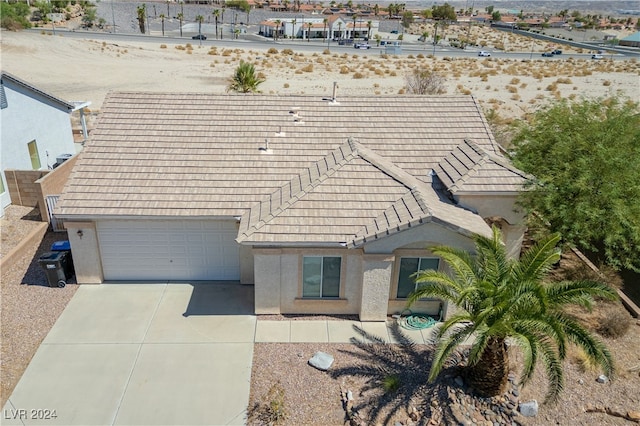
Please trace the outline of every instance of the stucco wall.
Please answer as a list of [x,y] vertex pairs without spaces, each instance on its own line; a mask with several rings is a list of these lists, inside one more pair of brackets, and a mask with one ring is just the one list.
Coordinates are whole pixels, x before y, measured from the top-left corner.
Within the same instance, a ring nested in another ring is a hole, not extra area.
[[73,257],[76,276],[78,284],[98,284],[103,282],[102,267],[98,243],[96,227],[94,222],[65,222],[65,227],[67,230]]
[[387,314],[391,280],[391,275],[393,268],[394,256],[383,254],[376,255],[363,255],[363,278],[361,304],[359,315],[361,321],[385,321]]
[[[27,144],[33,140],[36,140],[42,170],[46,170],[56,162],[56,157],[62,154],[74,154],[76,150],[74,144],[69,113],[33,98],[26,93],[21,93],[25,90],[15,86],[7,80],[4,84],[8,107],[1,110],[1,144],[0,167],[3,172],[9,168],[21,170],[31,170],[32,166]],[[5,207],[11,203],[9,192],[5,191],[0,197],[1,207]]]
[[59,166],[35,182],[40,186],[38,204],[42,217],[43,221],[49,221],[47,205],[45,199],[47,195],[60,195],[69,177],[77,159],[77,155],[67,160]]
[[523,212],[516,211],[516,205],[517,195],[498,195],[490,194],[488,195],[459,195],[455,197],[458,203],[463,206],[475,211],[483,218],[496,217],[500,217],[505,219],[511,224],[518,224],[522,222],[524,218]]
[[241,284],[254,284],[254,258],[252,254],[252,247],[240,245],[239,249],[240,279]]

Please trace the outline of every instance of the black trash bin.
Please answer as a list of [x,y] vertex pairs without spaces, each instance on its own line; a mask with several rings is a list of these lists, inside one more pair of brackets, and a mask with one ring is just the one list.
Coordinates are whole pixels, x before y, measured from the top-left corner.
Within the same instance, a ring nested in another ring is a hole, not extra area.
[[52,244],[51,248],[51,252],[65,252],[67,255],[65,265],[65,272],[67,279],[74,277],[75,273],[71,251],[70,241],[66,240],[60,240],[62,241],[57,241]]
[[43,269],[47,278],[50,287],[57,287],[61,288],[66,286],[67,280],[68,278],[65,272],[68,268],[67,261],[67,253],[63,251],[59,251],[57,252],[48,252],[41,255],[38,262]]

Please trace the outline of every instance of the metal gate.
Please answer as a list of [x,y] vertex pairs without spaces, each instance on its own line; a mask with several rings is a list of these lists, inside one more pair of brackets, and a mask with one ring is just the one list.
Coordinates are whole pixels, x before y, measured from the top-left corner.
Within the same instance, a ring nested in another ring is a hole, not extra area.
[[61,232],[65,231],[63,220],[55,218],[53,215],[53,211],[56,204],[59,198],[59,195],[46,195],[47,212],[53,231],[57,232]]

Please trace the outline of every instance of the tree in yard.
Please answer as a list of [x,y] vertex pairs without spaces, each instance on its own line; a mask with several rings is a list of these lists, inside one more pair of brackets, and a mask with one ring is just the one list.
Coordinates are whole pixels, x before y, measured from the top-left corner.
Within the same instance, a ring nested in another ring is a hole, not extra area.
[[453,7],[447,3],[442,4],[444,5],[436,6],[437,5],[432,6],[432,15],[433,19],[438,20],[442,20],[457,21],[457,16]]
[[371,20],[367,21],[367,39],[369,40],[371,37],[371,32],[373,24]]
[[512,157],[515,165],[536,177],[530,188],[521,195],[521,204],[528,212],[535,212],[542,226],[553,232],[561,233],[564,239],[584,250],[598,253],[598,257],[613,268],[627,268],[640,272],[640,179],[640,109],[637,103],[614,99],[587,99],[573,103],[564,100],[553,103],[537,112],[528,123],[523,123],[516,129]]
[[160,14],[159,16],[161,19],[162,36],[166,35],[165,34],[164,29],[165,16],[164,14]]
[[202,23],[204,20],[204,16],[200,15],[197,15],[195,18],[195,19],[198,23],[198,35],[201,36],[201,29]]
[[311,31],[313,26],[313,23],[309,22],[306,24],[308,29],[307,36],[307,41],[310,42]]
[[292,39],[296,38],[294,36],[295,26],[297,22],[296,18],[292,19],[291,24],[292,22],[292,28],[291,37]]
[[532,378],[538,360],[544,365],[548,380],[547,402],[557,402],[563,387],[563,371],[562,362],[566,357],[568,344],[573,344],[581,348],[588,359],[602,368],[604,374],[611,376],[613,369],[612,357],[604,344],[563,311],[564,306],[573,304],[591,308],[595,297],[615,300],[618,294],[609,286],[591,281],[543,283],[545,276],[560,258],[560,251],[555,248],[561,238],[556,234],[544,238],[523,254],[520,260],[508,258],[500,231],[494,226],[492,237],[475,235],[475,255],[460,249],[443,246],[432,248],[433,253],[443,259],[452,271],[451,275],[435,270],[420,271],[415,274],[416,290],[409,297],[409,306],[424,297],[436,297],[453,303],[461,309],[442,324],[437,333],[438,342],[428,380],[433,381],[442,369],[449,355],[470,336],[476,336],[470,349],[465,373],[469,384],[480,395],[489,397],[502,394],[508,381],[509,365],[507,339],[522,351],[524,361],[519,383],[524,384]]
[[215,21],[215,26],[216,36],[216,40],[218,37],[218,25],[220,14],[220,9],[215,9],[212,13],[214,17]]
[[325,39],[328,39],[328,35],[327,30],[328,19],[326,18],[324,18],[323,21],[324,30],[323,30],[325,35]]
[[415,67],[412,72],[405,77],[406,89],[408,94],[430,95],[434,95],[446,93],[446,88],[445,86],[446,78],[440,74],[426,70],[423,70]]
[[408,29],[414,21],[414,17],[412,12],[410,11],[404,11],[402,15],[402,24],[404,28]]
[[181,13],[178,13],[177,16],[179,20],[180,26],[180,35],[182,38],[183,34],[183,30],[182,26],[183,26],[184,15],[181,11]]
[[97,19],[97,12],[95,7],[90,6],[86,6],[84,9],[84,14],[82,18],[82,22],[84,27],[87,28],[92,28],[94,24],[94,23]]
[[501,21],[502,17],[500,12],[496,10],[491,14],[493,22],[494,21]]
[[146,10],[146,4],[142,4],[142,6],[138,6],[136,9],[137,13],[137,18],[139,26],[140,31],[143,35],[145,32]]
[[254,65],[248,62],[241,61],[236,69],[229,85],[226,90],[243,93],[259,92],[258,86],[265,81],[256,76]]

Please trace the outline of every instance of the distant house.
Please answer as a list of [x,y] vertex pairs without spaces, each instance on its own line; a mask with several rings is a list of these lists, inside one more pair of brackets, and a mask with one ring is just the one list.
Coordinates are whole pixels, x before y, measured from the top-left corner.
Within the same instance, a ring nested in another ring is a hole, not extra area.
[[11,74],[3,71],[1,75],[0,84],[1,120],[2,125],[1,136],[2,144],[0,165],[1,169],[0,190],[0,213],[4,214],[4,209],[11,204],[5,173],[6,169],[27,170],[48,170],[55,165],[59,156],[71,155],[76,153],[70,117],[71,113],[88,105],[68,102],[45,92]]
[[[518,256],[524,230],[521,215],[514,211],[514,203],[525,179],[502,155],[476,100],[466,96],[327,96],[226,95],[222,94],[111,93],[105,101],[90,144],[81,155],[55,209],[56,217],[64,219],[71,242],[78,282],[84,284],[117,281],[221,280],[255,285],[255,313],[356,314],[363,320],[380,320],[403,309],[408,294],[416,288],[411,275],[422,268],[446,271],[445,264],[428,249],[441,243],[473,251],[473,234],[491,235],[489,222],[501,225],[510,255]],[[434,314],[449,307],[436,300],[424,300],[415,309]]]
[[619,43],[620,46],[635,47],[640,47],[640,32],[636,32],[636,33],[630,35],[620,40]]

